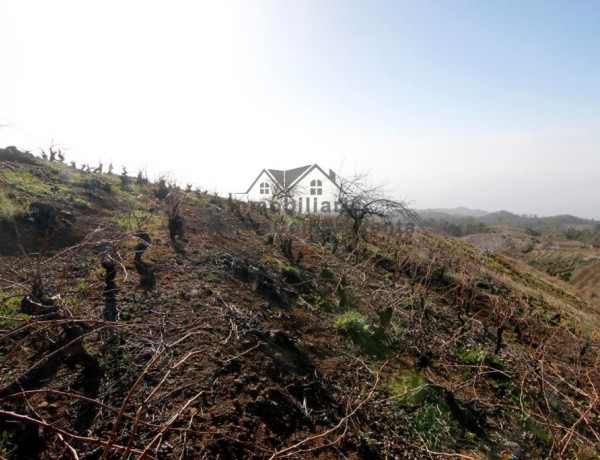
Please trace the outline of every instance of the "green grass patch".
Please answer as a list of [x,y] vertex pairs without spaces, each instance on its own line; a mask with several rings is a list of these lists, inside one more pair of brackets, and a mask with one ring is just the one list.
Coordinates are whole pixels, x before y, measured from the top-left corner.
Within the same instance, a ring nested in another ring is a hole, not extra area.
[[338,316],[334,320],[334,324],[336,328],[341,330],[346,333],[353,335],[363,334],[370,330],[371,324],[366,316],[356,311],[350,311]]
[[161,230],[166,231],[168,227],[167,218],[164,214],[151,213],[141,202],[134,201],[131,205],[130,210],[126,213],[122,213],[114,218],[114,222],[121,228],[126,231],[142,230],[148,233],[152,236],[157,236]]
[[[29,171],[23,170],[14,171],[11,169],[7,168],[0,171],[0,183],[4,183],[10,187],[10,191],[20,199],[13,199],[13,204],[17,203],[20,209],[25,209],[30,202],[37,200],[47,199],[58,195],[64,198],[71,205],[80,209],[87,209],[92,206],[86,199],[82,198],[82,194],[77,192],[68,178],[62,183],[54,183],[49,181],[53,178],[39,177]],[[6,203],[3,215],[10,211],[6,209]],[[6,200],[0,197],[0,204]]]
[[0,171],[0,178],[19,191],[35,197],[41,197],[49,195],[52,193],[52,186],[29,172],[24,170],[17,172],[7,168]]
[[0,293],[0,329],[5,330],[10,330],[22,324],[23,321],[30,317],[20,312],[20,307],[22,296],[21,294]]
[[11,222],[16,217],[24,212],[24,208],[15,201],[0,193],[0,221]]

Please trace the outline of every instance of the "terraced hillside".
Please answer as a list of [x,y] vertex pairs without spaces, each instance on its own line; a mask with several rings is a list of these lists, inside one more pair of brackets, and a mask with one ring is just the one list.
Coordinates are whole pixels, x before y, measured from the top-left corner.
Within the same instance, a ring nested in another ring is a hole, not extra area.
[[[490,228],[490,233],[473,234],[463,238],[485,253],[493,253],[500,252],[512,260],[522,260],[538,271],[556,279],[551,282],[561,281],[578,290],[581,295],[588,297],[595,303],[600,302],[600,248],[585,242],[565,239],[565,233],[574,228],[567,224],[555,227],[546,226],[537,230],[519,228],[508,225],[497,225]],[[579,225],[588,229],[591,225]]]
[[573,285],[577,287],[583,292],[590,292],[594,298],[600,299],[600,253],[599,255],[586,258],[583,259],[586,265],[579,267],[573,274],[570,281]]
[[531,265],[553,276],[556,276],[576,287],[583,293],[588,293],[593,297],[597,299],[600,295],[600,251],[577,244],[566,245],[556,245],[551,249],[537,249],[528,254],[525,258]]
[[273,212],[198,191],[184,191],[173,185],[147,183],[123,176],[85,172],[6,150],[0,152],[0,376],[0,456],[8,458],[189,458],[252,459],[501,458],[595,458],[600,450],[598,312],[594,304],[527,266],[501,255],[483,254],[467,243],[424,231],[388,233],[371,226],[357,243],[343,218],[333,219]]

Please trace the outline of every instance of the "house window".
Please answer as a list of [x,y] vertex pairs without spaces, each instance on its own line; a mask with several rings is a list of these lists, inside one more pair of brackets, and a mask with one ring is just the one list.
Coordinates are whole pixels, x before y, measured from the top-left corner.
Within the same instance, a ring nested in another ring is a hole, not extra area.
[[322,195],[322,181],[318,180],[312,180],[310,183],[310,194],[313,195]]
[[270,192],[270,187],[269,183],[265,182],[261,183],[260,184],[260,194],[269,194]]

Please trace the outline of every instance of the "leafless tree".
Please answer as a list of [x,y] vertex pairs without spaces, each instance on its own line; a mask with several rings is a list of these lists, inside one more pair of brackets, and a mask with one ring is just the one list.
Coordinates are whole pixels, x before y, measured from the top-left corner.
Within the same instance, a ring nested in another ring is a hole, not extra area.
[[342,214],[350,218],[352,222],[352,229],[355,239],[358,240],[361,228],[365,220],[372,218],[377,218],[388,222],[391,218],[398,217],[402,217],[415,222],[420,221],[417,213],[409,208],[407,202],[394,199],[386,193],[381,186],[374,186],[370,185],[366,174],[359,174],[351,177],[339,177],[338,183],[339,189],[337,197]]
[[284,186],[277,181],[267,181],[270,187],[271,193],[271,197],[270,199],[271,203],[277,202],[281,204],[284,209],[286,209],[288,204],[295,202],[296,198],[301,192],[299,189],[299,184],[297,183],[290,186]]

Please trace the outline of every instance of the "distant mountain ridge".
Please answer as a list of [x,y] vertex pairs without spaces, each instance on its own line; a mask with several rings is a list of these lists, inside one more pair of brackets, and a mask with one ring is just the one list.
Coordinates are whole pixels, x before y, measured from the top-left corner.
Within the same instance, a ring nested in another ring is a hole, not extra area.
[[503,210],[481,216],[480,221],[487,223],[508,223],[517,225],[522,224],[532,225],[533,224],[560,225],[590,224],[592,220],[564,214],[560,215],[544,217],[538,217],[534,215],[519,215]]
[[452,216],[469,217],[482,217],[491,214],[487,211],[478,209],[471,209],[466,207],[460,206],[462,207],[450,208],[429,208],[424,210],[420,210],[417,212],[430,213],[440,213],[447,214]]
[[475,221],[492,224],[497,223],[504,223],[518,225],[538,225],[542,224],[551,225],[572,225],[593,223],[594,219],[588,219],[566,214],[562,214],[553,216],[539,217],[533,214],[525,215],[520,215],[504,210],[492,212],[478,209],[472,209],[465,207],[458,207],[454,208],[430,208],[417,211],[420,216],[425,219],[440,219],[453,220],[474,219]]

